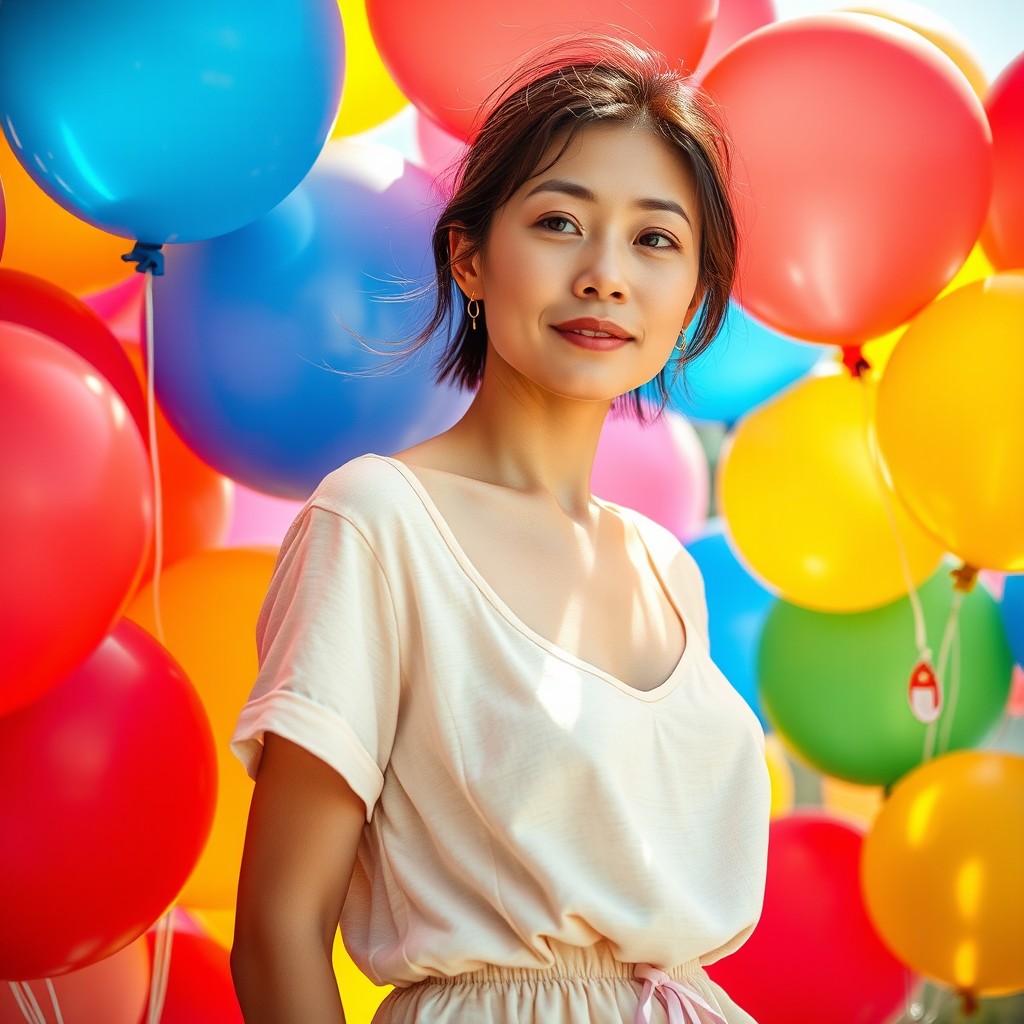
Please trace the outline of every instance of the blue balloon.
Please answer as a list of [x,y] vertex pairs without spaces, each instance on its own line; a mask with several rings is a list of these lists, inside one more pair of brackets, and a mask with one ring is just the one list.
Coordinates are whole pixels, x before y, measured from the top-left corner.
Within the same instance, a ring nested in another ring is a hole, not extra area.
[[723,519],[717,518],[708,521],[700,536],[686,545],[698,564],[704,576],[709,618],[709,637],[713,660],[755,713],[765,729],[770,728],[759,699],[757,683],[757,650],[765,620],[777,598],[755,580],[736,557],[726,538]]
[[[174,248],[167,255],[166,276],[154,278],[155,381],[158,398],[167,418],[189,446],[216,470],[257,490],[302,501],[331,469],[367,451],[389,454],[445,430],[461,417],[473,396],[433,382],[431,362],[448,339],[436,337],[411,359],[385,374],[379,368],[394,348],[381,343],[409,339],[425,322],[433,304],[431,238],[434,217],[429,176],[391,151],[347,140],[329,143],[303,183],[270,213],[230,235]],[[355,378],[333,372],[375,368],[376,375]],[[370,354],[359,338],[385,355]]]
[[179,0],[164,4],[116,0],[5,0],[0,5],[0,122],[17,158],[44,191],[72,214],[108,232],[154,244],[200,240],[235,230],[270,210],[304,178],[328,137],[339,106],[344,67],[344,42],[337,0]]
[[1024,667],[1024,575],[1014,574],[1005,576],[1003,595],[999,606],[1007,637],[1015,662]]
[[[758,323],[731,300],[726,317],[711,346],[699,357],[687,365],[679,381],[669,389],[669,407],[695,420],[724,423],[730,427],[743,415],[807,373],[824,353],[822,346],[791,340]],[[694,400],[687,399],[682,384],[684,375]],[[666,383],[671,377],[673,366],[666,371]]]

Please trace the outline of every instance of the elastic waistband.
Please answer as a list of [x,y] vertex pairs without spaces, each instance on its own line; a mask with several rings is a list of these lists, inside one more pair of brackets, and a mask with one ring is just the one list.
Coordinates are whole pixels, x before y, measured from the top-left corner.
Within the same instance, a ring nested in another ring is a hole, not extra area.
[[[531,968],[489,965],[477,970],[447,977],[434,976],[423,979],[419,984],[430,985],[450,985],[498,983],[533,983],[558,979],[609,978],[633,979],[636,965],[615,959],[610,944],[603,942],[587,947],[572,946],[548,940],[553,960],[551,966]],[[699,958],[665,969],[665,973],[675,980],[684,981],[702,972]]]

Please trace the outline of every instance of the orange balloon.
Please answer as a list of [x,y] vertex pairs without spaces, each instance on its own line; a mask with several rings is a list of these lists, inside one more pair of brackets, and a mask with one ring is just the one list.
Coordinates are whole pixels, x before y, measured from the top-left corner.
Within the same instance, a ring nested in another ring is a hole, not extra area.
[[[209,718],[216,745],[219,783],[216,809],[210,838],[196,867],[178,897],[183,905],[200,908],[225,908],[234,906],[252,783],[228,747],[240,711],[251,690],[258,668],[254,637],[258,615],[272,575],[277,552],[271,548],[224,548],[198,552],[169,567],[160,577],[159,598],[164,644],[194,684]],[[158,638],[152,582],[138,592],[125,614]]]
[[135,264],[123,262],[119,257],[132,249],[132,241],[102,231],[70,214],[43,192],[19,163],[4,135],[0,132],[0,173],[6,198],[7,218],[3,260],[6,267],[31,273],[78,295],[103,289],[123,280],[133,273]]
[[868,912],[882,939],[903,961],[922,974],[972,995],[1024,989],[1024,886],[1021,882],[1020,854],[1024,846],[1024,756],[971,750],[942,755],[907,774],[896,784],[865,840],[860,875]]
[[[161,494],[163,549],[161,565],[165,568],[200,550],[216,547],[224,542],[230,529],[234,488],[232,481],[207,465],[184,443],[168,422],[158,405],[156,411],[156,432]],[[147,387],[141,350],[136,346],[124,345],[125,350],[138,376],[144,395]],[[155,544],[153,545],[141,583],[152,579],[155,556]]]

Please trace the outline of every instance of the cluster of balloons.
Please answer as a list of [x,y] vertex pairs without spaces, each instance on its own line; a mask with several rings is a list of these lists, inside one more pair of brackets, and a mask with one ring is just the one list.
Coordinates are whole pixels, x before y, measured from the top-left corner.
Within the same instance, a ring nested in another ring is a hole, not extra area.
[[[325,473],[362,452],[400,450],[460,419],[470,397],[432,384],[429,370],[440,336],[400,373],[382,373],[390,348],[414,335],[429,311],[430,230],[480,105],[514,61],[567,34],[612,30],[691,67],[726,115],[737,154],[743,274],[720,337],[672,393],[669,416],[650,430],[610,417],[600,441],[591,485],[597,494],[640,510],[688,542],[705,573],[713,657],[767,727],[774,816],[764,917],[750,941],[712,973],[763,1024],[802,1018],[882,1024],[903,1000],[908,972],[975,996],[1023,988],[1024,908],[1011,898],[1023,828],[1020,756],[976,749],[1005,712],[1014,664],[1024,661],[1024,577],[1008,575],[1001,602],[980,586],[957,596],[960,693],[943,708],[941,754],[925,759],[926,726],[910,713],[905,682],[915,659],[915,599],[934,645],[955,608],[947,558],[999,574],[1024,572],[1024,199],[1024,55],[990,87],[956,34],[884,5],[778,23],[771,0],[449,2],[354,0],[180,2],[171,14],[118,4],[7,0],[0,9],[0,327],[0,557],[8,584],[0,597],[0,815],[17,841],[0,850],[0,904],[9,909],[0,943],[0,978],[55,978],[98,1019],[137,1020],[150,980],[151,926],[177,901],[175,959],[163,1019],[238,1019],[225,961],[251,786],[227,745],[257,668],[252,634],[284,524]],[[790,756],[824,774],[832,786],[885,787],[890,796],[857,828],[837,811],[795,812]],[[418,162],[353,137],[412,101],[417,111]],[[350,1019],[366,1022],[385,992],[358,978],[339,941],[334,956]],[[166,246],[165,274],[145,281],[124,262],[127,240]],[[726,435],[715,478],[693,420],[719,426]],[[263,500],[278,503],[274,528],[243,521]],[[805,959],[802,985],[791,983],[794,949]],[[153,337],[147,337],[144,284],[151,288]],[[706,519],[713,490],[722,519]]]

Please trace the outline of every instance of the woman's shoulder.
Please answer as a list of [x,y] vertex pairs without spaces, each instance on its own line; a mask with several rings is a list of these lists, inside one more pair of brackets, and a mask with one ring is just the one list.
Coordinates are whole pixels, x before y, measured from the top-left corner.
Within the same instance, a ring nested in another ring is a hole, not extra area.
[[353,520],[360,524],[378,522],[389,517],[400,503],[410,495],[410,489],[394,459],[374,453],[366,453],[353,458],[327,474],[308,498],[307,507],[315,506]]

